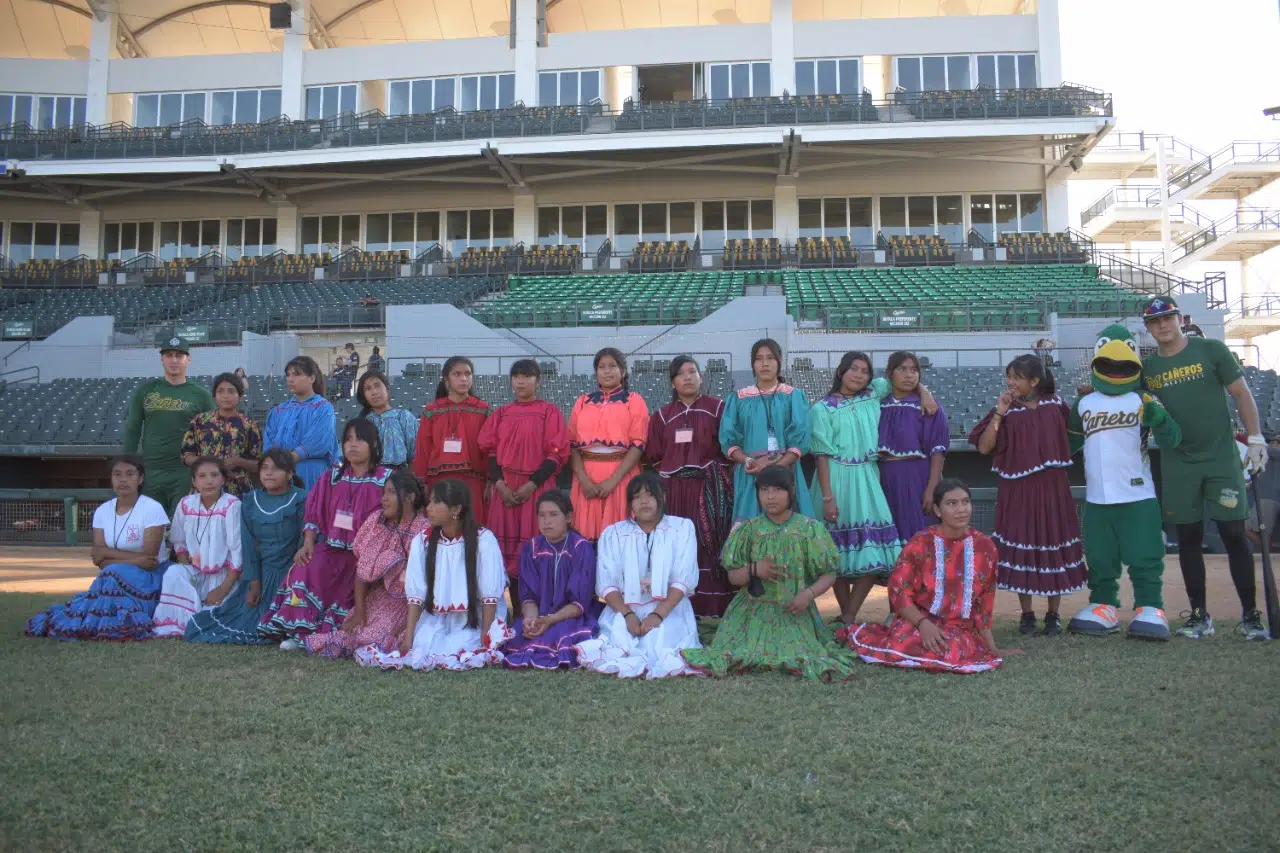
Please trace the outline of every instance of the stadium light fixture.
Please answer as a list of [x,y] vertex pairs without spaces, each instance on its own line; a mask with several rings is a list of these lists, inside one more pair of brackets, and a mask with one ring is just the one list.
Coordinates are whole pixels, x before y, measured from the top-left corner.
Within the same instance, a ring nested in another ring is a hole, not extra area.
[[1280,106],[1276,106],[1274,107],[1263,109],[1263,115],[1271,118],[1274,120],[1280,119]]

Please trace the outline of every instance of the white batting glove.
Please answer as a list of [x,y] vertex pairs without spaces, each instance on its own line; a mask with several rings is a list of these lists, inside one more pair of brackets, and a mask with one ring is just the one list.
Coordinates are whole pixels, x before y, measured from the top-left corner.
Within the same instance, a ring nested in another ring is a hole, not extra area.
[[1247,453],[1247,464],[1251,474],[1256,475],[1265,471],[1268,461],[1268,451],[1265,438],[1261,435],[1249,435],[1247,441],[1248,446]]

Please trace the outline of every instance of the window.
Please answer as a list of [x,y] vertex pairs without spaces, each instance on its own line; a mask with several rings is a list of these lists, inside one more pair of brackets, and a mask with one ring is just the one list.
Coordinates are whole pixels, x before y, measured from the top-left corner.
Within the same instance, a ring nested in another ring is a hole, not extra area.
[[[538,243],[544,245],[579,245],[584,253],[593,253],[598,251],[608,237],[608,206],[600,205],[543,206],[538,208]],[[676,216],[673,212],[673,222]]]
[[909,92],[955,90],[971,89],[971,57],[967,55],[954,55],[952,56],[932,56],[896,57],[897,86]]
[[801,95],[834,95],[839,94],[852,95],[860,92],[860,61],[856,59],[833,59],[803,60],[795,62],[796,78],[796,94]]
[[886,237],[903,236],[907,234],[906,216],[906,197],[881,197],[880,202],[880,230]]
[[971,194],[970,199],[970,215],[971,227],[990,243],[1002,234],[1019,232],[1034,233],[1042,231],[1044,227],[1043,214],[1043,196],[1039,193],[1007,193],[1003,194]]
[[[950,244],[959,244],[964,242],[963,196],[948,196],[881,197],[880,201],[881,231],[885,236],[901,236],[906,235],[925,236],[940,235]],[[865,210],[868,220],[870,210],[868,205]],[[860,209],[859,216],[864,215]]]
[[227,233],[225,254],[228,260],[235,261],[242,257],[258,257],[272,254],[277,248],[277,220],[272,218],[227,219]]
[[599,70],[544,72],[539,74],[538,106],[571,106],[590,103],[600,97],[601,87]]
[[757,97],[766,97],[771,94],[770,65],[766,61],[753,63],[713,64],[708,66],[708,77],[710,84],[710,100],[726,100],[732,98]]
[[963,197],[959,195],[952,196],[940,196],[936,197],[937,213],[937,234],[949,244],[960,245],[965,242],[965,234],[963,212]]
[[456,78],[443,78],[394,81],[389,86],[388,114],[393,116],[402,115],[423,115],[454,106]]
[[854,246],[869,246],[874,244],[874,236],[872,228],[872,199],[868,197],[843,198],[838,197],[799,199],[800,224],[798,236],[813,238],[848,237]]
[[[471,246],[482,248],[511,246],[514,242],[514,208],[501,208],[496,209],[452,210],[445,214],[445,240],[448,250],[457,256]],[[438,242],[438,238],[422,243],[418,250],[424,249],[432,242]]]
[[197,119],[202,121],[206,118],[205,109],[207,96],[205,92],[139,93],[135,98],[135,127],[165,127]]
[[439,211],[424,212],[405,212],[369,214],[365,218],[365,248],[369,251],[407,251],[411,257],[415,257],[439,242]]
[[985,54],[976,56],[977,78],[977,85],[986,88],[998,89],[1021,88],[1038,88],[1037,57],[1035,53],[1027,54]]
[[221,222],[217,220],[190,220],[186,221],[163,221],[159,223],[159,242],[157,254],[158,259],[165,262],[180,258],[184,259],[197,258],[217,250],[221,247]]
[[701,202],[702,214],[702,248],[709,250],[722,249],[726,240],[774,236],[773,201],[768,199],[745,201],[705,201]]
[[[8,255],[11,261],[18,264],[31,260],[68,260],[79,255],[79,223],[23,222],[11,222],[9,226],[9,238]],[[0,248],[3,247],[4,228],[0,228]]]
[[281,113],[281,89],[249,89],[247,90],[218,91],[212,92],[211,103],[210,124],[217,126],[235,124],[253,124],[268,121],[279,117]]
[[306,119],[310,120],[334,118],[339,115],[349,113],[354,114],[357,109],[357,88],[355,84],[342,84],[307,88],[305,94],[305,103]]
[[356,214],[342,215],[310,216],[302,218],[302,253],[307,254],[321,254],[327,252],[334,256],[348,248],[360,246],[360,215]]
[[512,106],[515,99],[514,74],[502,74],[459,77],[459,86],[460,96],[457,108],[461,111],[490,110]]
[[86,97],[56,95],[0,94],[0,126],[27,124],[37,129],[56,129],[85,125]]
[[104,249],[107,260],[127,261],[141,254],[154,253],[155,239],[154,222],[120,222],[118,223],[107,223],[104,230]]

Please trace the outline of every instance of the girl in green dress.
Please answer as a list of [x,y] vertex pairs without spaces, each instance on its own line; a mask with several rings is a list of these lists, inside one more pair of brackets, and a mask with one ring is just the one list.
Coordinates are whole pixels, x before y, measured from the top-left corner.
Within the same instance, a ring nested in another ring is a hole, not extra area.
[[732,583],[740,588],[729,605],[711,646],[683,650],[686,661],[696,670],[718,677],[755,670],[783,670],[821,681],[850,679],[856,658],[834,640],[825,627],[814,602],[834,584],[840,559],[833,541],[821,523],[797,512],[795,476],[790,468],[772,464],[756,475],[755,490],[764,514],[745,521],[730,534],[721,559]]

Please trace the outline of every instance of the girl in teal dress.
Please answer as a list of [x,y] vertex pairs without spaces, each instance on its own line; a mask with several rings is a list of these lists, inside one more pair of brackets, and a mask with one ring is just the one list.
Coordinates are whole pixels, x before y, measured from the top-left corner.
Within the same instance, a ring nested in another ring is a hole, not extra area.
[[[740,389],[726,401],[719,434],[722,452],[734,465],[733,475],[734,497],[733,524],[761,515],[755,485],[756,476],[768,465],[779,464],[792,469],[810,446],[809,403],[803,391],[787,384],[780,374],[782,359],[779,345],[773,339],[763,339],[752,345],[752,369],[756,384]],[[798,512],[814,518],[814,506],[802,473],[796,471]]]
[[189,642],[239,644],[267,644],[257,631],[257,627],[284,580],[301,543],[306,492],[294,485],[295,464],[292,454],[278,448],[267,452],[261,462],[258,472],[262,487],[244,496],[241,506],[241,536],[243,571],[240,583],[221,605],[213,609],[198,612],[188,620],[184,639]]
[[834,377],[831,392],[814,405],[810,414],[811,448],[816,460],[816,474],[812,489],[813,504],[822,507],[821,515],[839,553],[838,579],[834,587],[844,623],[853,625],[857,613],[877,578],[888,574],[903,547],[881,486],[878,465],[880,402],[891,390],[890,382],[882,377],[872,380],[871,358],[862,352],[849,352],[842,357]]
[[823,681],[841,681],[851,677],[856,658],[830,635],[821,620],[815,601],[834,584],[840,556],[821,523],[796,511],[798,493],[792,468],[770,464],[756,477],[755,490],[765,513],[744,522],[731,533],[721,556],[731,582],[741,587],[729,605],[711,645],[682,651],[685,661],[699,671],[716,677],[756,670],[781,670]]

